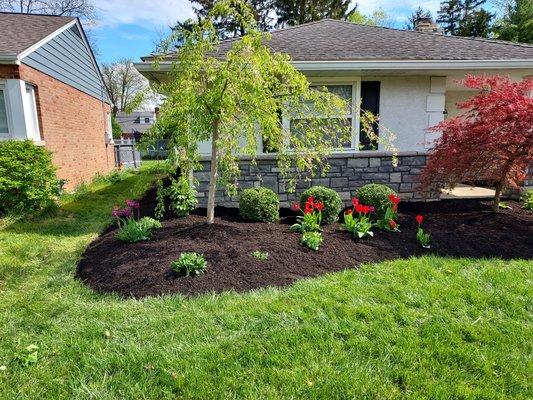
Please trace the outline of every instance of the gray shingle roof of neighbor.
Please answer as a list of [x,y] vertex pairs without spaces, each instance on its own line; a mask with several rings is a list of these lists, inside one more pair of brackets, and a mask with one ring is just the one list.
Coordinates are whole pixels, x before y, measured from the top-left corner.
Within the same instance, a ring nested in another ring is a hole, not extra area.
[[[270,41],[266,43],[273,51],[289,54],[293,61],[351,61],[374,60],[506,60],[533,59],[533,45],[478,38],[469,38],[380,27],[357,24],[346,21],[325,19],[318,21],[304,24],[272,32]],[[222,42],[215,55],[221,57],[229,50],[236,39],[230,39]]]
[[43,15],[0,12],[0,54],[9,55],[17,55],[29,48],[71,21],[75,19],[74,17]]

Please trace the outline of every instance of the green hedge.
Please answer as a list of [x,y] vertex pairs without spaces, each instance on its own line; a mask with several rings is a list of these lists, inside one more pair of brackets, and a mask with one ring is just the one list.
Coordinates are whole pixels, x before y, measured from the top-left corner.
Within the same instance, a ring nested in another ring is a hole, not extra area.
[[22,215],[43,209],[52,205],[58,194],[59,183],[55,173],[56,169],[52,163],[51,153],[43,147],[34,145],[30,140],[25,141],[0,141],[0,214],[11,214]]
[[314,186],[304,191],[301,196],[301,206],[303,210],[306,201],[311,196],[317,201],[324,203],[324,209],[322,213],[322,224],[329,224],[333,223],[337,220],[342,208],[342,201],[338,193],[332,189],[322,186]]
[[383,217],[386,211],[387,207],[391,204],[389,197],[392,194],[396,195],[396,192],[387,186],[382,184],[378,184],[372,183],[363,186],[356,190],[356,194],[355,197],[357,197],[361,203],[367,205],[371,205],[375,207],[375,212],[372,214],[378,219]]
[[255,188],[245,189],[240,196],[239,207],[240,215],[247,220],[254,222],[276,222],[279,218],[279,197],[271,189],[260,187],[262,188]]

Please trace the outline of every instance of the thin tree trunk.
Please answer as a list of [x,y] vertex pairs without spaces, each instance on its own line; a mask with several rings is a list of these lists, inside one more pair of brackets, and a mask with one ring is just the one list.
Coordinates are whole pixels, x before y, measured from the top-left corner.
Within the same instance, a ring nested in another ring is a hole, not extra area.
[[207,223],[212,224],[214,221],[214,217],[215,199],[217,182],[218,174],[217,145],[217,141],[219,133],[219,118],[217,118],[213,121],[212,128],[211,165],[208,197],[207,208]]
[[495,191],[495,195],[493,205],[493,212],[496,212],[496,214],[499,210],[500,199],[503,186],[502,182],[500,182],[496,184]]

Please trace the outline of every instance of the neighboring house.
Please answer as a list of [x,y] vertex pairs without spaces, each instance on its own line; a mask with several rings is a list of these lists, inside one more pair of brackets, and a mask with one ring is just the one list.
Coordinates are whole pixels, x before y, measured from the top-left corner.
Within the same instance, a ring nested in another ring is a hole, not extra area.
[[155,123],[157,111],[157,109],[153,111],[141,111],[129,113],[122,112],[118,112],[116,116],[116,120],[122,128],[122,134],[123,138],[139,140],[144,132],[145,132]]
[[111,133],[110,105],[98,66],[79,20],[71,17],[0,13],[0,140],[17,140],[30,139],[52,151],[54,164],[58,167],[58,177],[67,180],[67,188],[72,189],[80,182],[89,180],[97,173],[106,173],[114,167],[114,152]]
[[[295,67],[304,73],[314,85],[325,86],[353,103],[346,117],[352,128],[352,139],[350,144],[336,152],[330,159],[331,169],[327,176],[315,179],[309,184],[320,184],[332,187],[347,201],[354,189],[366,183],[378,182],[387,184],[407,199],[420,198],[421,194],[417,192],[417,178],[425,162],[427,152],[435,135],[427,132],[426,128],[433,126],[445,118],[459,113],[455,104],[473,94],[455,82],[468,74],[504,74],[516,79],[533,76],[533,45],[490,40],[447,36],[437,33],[411,31],[354,24],[349,22],[326,19],[272,32],[272,39],[266,44],[274,51],[290,54]],[[240,187],[262,184],[278,192],[285,203],[297,197],[288,193],[275,165],[275,155],[263,153],[262,148],[258,148],[258,167],[243,168]],[[399,151],[399,166],[391,165],[390,153],[381,145],[375,150],[369,149],[367,138],[360,131],[357,104],[379,115],[381,124],[397,136],[394,145]],[[171,53],[155,68],[152,55],[145,57],[135,67],[146,77],[155,81],[163,81],[171,67]],[[206,196],[208,173],[198,173],[200,196]],[[223,57],[234,41],[223,41],[217,55]],[[235,205],[235,199],[223,197],[218,204]],[[207,159],[210,147],[207,142],[200,147]],[[299,190],[309,185],[302,184]],[[289,121],[283,121],[289,127]]]

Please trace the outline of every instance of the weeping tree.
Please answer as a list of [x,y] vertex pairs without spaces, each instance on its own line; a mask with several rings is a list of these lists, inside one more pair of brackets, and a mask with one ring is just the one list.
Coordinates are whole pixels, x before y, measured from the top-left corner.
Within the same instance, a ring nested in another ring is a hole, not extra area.
[[[169,79],[158,88],[167,97],[160,110],[160,116],[150,135],[151,139],[166,136],[170,146],[175,148],[174,161],[184,174],[199,167],[198,144],[203,141],[211,141],[210,180],[207,207],[207,222],[213,224],[216,190],[223,187],[233,196],[236,192],[240,156],[249,156],[254,164],[260,143],[266,151],[276,152],[280,171],[292,188],[298,179],[311,177],[328,171],[327,155],[350,140],[350,125],[344,116],[349,106],[346,101],[324,89],[311,88],[307,78],[295,69],[287,55],[272,52],[267,46],[269,35],[259,31],[250,8],[241,2],[224,0],[216,3],[208,17],[183,29],[174,31],[161,47],[170,51],[179,46]],[[245,33],[239,40],[221,43],[214,26],[214,16],[229,15],[238,20]]]

